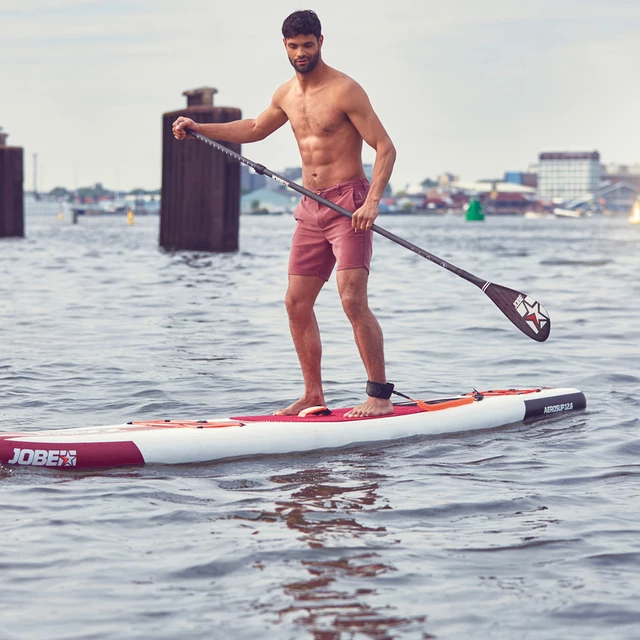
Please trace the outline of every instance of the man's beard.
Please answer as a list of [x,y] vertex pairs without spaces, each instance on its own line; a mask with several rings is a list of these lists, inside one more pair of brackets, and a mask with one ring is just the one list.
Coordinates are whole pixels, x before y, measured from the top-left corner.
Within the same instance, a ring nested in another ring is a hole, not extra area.
[[303,74],[308,73],[314,70],[318,63],[320,58],[320,50],[312,57],[305,57],[308,59],[308,63],[304,67],[300,68],[297,67],[295,60],[290,60],[291,64],[297,72]]

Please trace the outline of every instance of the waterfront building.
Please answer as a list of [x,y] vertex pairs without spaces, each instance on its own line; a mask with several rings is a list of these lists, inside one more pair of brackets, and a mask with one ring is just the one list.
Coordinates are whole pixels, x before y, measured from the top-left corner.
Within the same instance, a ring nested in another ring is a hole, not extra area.
[[599,202],[605,213],[615,214],[618,213],[627,213],[634,204],[640,193],[640,188],[631,182],[621,181],[603,181],[601,189],[599,193]]
[[544,152],[539,155],[537,190],[537,195],[540,200],[552,200],[556,202],[564,202],[590,198],[599,191],[602,173],[600,154],[596,151],[590,152]]
[[298,182],[302,182],[302,167],[286,167],[281,173],[281,175],[291,181]]
[[[285,169],[277,171],[278,174],[291,181],[301,184],[302,182],[302,167],[286,167]],[[263,176],[265,179],[263,185],[259,188],[278,193],[289,193],[289,189],[278,181],[277,180],[269,179]]]
[[288,190],[284,190],[281,192],[271,190],[266,188],[262,188],[252,192],[244,194],[241,198],[240,207],[241,214],[277,214],[292,213],[300,200],[300,195]]
[[[368,164],[364,163],[363,166],[366,178],[371,182],[373,173],[373,164]],[[384,191],[382,195],[383,198],[389,198],[393,196],[392,188],[389,182],[386,186]]]
[[507,171],[504,175],[504,182],[509,183],[522,185],[536,189],[538,177],[537,172],[527,171],[529,172],[517,171]]
[[258,174],[245,165],[241,165],[240,169],[241,173],[241,193],[247,193],[264,188],[267,180],[266,176]]
[[618,182],[624,182],[634,186],[640,193],[640,164],[627,165],[625,164],[610,163],[603,166],[603,172],[602,179],[604,183],[612,184]]
[[617,164],[610,163],[603,167],[603,171],[600,196],[601,203],[607,213],[626,213],[633,207],[637,197],[640,196],[640,164],[631,165]]

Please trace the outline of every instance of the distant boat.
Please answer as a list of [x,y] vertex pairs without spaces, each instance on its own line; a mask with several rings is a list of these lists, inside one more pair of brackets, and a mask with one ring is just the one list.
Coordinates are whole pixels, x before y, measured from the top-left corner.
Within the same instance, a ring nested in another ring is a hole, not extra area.
[[159,203],[149,203],[142,201],[129,202],[123,201],[105,201],[97,204],[83,205],[76,205],[71,208],[74,218],[81,215],[90,216],[101,216],[128,215],[131,211],[136,215],[159,214]]
[[524,212],[524,218],[531,219],[550,218],[554,218],[557,216],[554,214],[549,212],[529,211]]
[[559,207],[555,207],[553,212],[556,216],[561,217],[580,218],[585,217],[590,214],[586,214],[582,211],[578,209],[574,210],[575,209],[566,209]]
[[640,199],[638,199],[634,205],[631,213],[628,221],[632,224],[640,224]]
[[85,205],[76,205],[71,208],[74,215],[86,215],[90,216],[95,215],[105,215],[126,214],[128,209],[124,202],[108,201],[103,201],[95,204]]

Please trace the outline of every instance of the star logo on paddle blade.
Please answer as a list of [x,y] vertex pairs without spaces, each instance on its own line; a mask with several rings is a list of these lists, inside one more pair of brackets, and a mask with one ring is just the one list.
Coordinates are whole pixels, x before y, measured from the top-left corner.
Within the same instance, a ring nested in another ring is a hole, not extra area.
[[524,305],[526,310],[525,313],[524,318],[536,332],[548,322],[548,317],[541,306],[537,301],[530,301],[525,298]]
[[535,334],[539,334],[541,330],[549,323],[549,317],[545,309],[537,301],[530,297],[519,294],[513,304],[517,312],[522,318],[531,331]]

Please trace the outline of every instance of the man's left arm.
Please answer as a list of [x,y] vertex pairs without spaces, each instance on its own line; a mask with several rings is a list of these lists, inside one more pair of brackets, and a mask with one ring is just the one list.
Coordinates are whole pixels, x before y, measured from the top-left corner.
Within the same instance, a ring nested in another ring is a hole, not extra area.
[[383,194],[391,176],[396,157],[396,150],[389,136],[374,110],[365,91],[355,82],[355,86],[350,87],[348,99],[345,106],[345,113],[365,141],[376,153],[373,169],[371,186],[364,204],[353,215],[352,224],[355,229],[370,229],[378,215],[378,207]]

